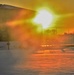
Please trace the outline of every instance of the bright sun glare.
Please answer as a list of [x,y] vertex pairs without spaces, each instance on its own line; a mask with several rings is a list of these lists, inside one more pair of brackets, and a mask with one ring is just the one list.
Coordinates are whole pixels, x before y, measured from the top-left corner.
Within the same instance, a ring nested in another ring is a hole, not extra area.
[[51,26],[52,20],[53,22],[53,16],[54,18],[53,14],[48,11],[49,10],[41,9],[43,10],[39,10],[38,13],[33,20],[34,23],[41,25],[43,29],[46,29]]

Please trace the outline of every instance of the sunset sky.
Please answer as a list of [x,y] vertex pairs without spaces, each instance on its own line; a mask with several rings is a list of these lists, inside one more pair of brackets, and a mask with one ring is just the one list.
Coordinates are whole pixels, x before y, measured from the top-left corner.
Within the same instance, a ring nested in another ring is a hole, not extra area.
[[74,22],[73,24],[74,20],[74,0],[0,0],[0,3],[5,4],[13,5],[16,6],[30,9],[35,10],[37,10],[37,8],[46,7],[50,9],[56,14],[60,15],[61,17],[56,24],[58,25],[55,27],[59,27],[63,28],[64,26],[64,29],[68,29],[71,30],[69,29],[73,30],[74,26]]
[[13,5],[26,8],[34,9],[40,6],[40,7],[43,6],[49,6],[47,7],[52,8],[56,11],[57,11],[65,13],[73,13],[74,11],[74,0],[0,0],[0,3]]

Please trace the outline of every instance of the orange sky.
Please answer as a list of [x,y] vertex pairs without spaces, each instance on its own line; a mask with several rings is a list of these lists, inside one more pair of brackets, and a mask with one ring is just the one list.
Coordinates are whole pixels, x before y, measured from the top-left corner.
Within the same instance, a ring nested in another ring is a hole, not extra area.
[[56,27],[61,27],[68,30],[69,29],[70,30],[71,29],[72,30],[74,26],[74,21],[73,23],[74,19],[74,0],[20,0],[22,1],[18,0],[0,0],[0,3],[13,5],[25,8],[37,10],[36,8],[47,7],[53,11],[54,13],[62,16],[61,19],[60,19],[55,23]]
[[35,8],[40,6],[44,6],[48,5],[49,9],[51,7],[57,11],[64,13],[63,12],[69,13],[73,13],[74,11],[74,0],[0,0],[0,3],[8,4],[17,5],[15,6],[25,7],[23,8],[27,7],[25,8],[35,9]]

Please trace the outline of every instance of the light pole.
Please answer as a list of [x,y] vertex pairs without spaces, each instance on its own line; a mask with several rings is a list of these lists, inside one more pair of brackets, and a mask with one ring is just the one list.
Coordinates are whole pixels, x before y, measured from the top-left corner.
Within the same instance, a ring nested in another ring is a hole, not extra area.
[[8,27],[5,25],[4,24],[6,33],[6,38],[5,38],[7,42],[7,45],[9,51],[10,49],[10,39]]

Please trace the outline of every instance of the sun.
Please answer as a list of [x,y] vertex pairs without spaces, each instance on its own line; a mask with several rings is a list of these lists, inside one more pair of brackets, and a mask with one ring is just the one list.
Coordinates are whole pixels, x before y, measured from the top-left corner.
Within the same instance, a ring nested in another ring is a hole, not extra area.
[[42,9],[41,11],[40,9],[33,20],[33,22],[37,24],[42,26],[43,29],[46,29],[51,26],[51,25],[53,21],[54,17],[52,13],[45,9]]

